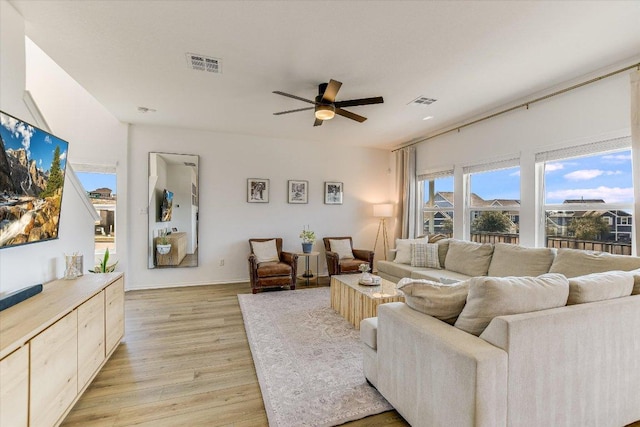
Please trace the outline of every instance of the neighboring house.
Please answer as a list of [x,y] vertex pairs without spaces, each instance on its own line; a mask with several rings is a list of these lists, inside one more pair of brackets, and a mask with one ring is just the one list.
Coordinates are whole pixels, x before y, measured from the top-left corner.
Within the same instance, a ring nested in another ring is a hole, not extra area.
[[117,201],[117,197],[113,194],[111,189],[107,188],[100,188],[88,192],[88,195],[91,200],[93,206],[96,210],[101,219],[95,222],[95,234],[105,236],[115,236],[115,210]]
[[[594,211],[578,211],[567,210],[563,211],[552,211],[547,213],[546,224],[547,222],[547,234],[559,236],[568,236],[568,227],[573,219],[588,216],[602,216],[610,227],[609,235],[604,238],[609,241],[615,241],[630,242],[632,238],[632,214],[624,211],[616,210]],[[567,199],[562,204],[574,204],[578,203],[585,204],[603,204],[606,202],[601,199]]]

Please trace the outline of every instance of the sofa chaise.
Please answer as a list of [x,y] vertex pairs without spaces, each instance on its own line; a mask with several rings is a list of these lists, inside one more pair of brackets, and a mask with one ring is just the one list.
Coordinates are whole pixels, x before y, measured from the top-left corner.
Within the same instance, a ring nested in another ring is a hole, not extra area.
[[[535,277],[527,272],[540,268],[547,258],[542,251],[527,248],[492,246],[495,251],[484,276],[474,277],[449,286],[425,280],[406,278],[397,285],[408,290],[406,303],[390,303],[379,306],[377,318],[364,319],[361,324],[365,376],[412,426],[604,426],[619,427],[640,420],[640,258],[566,249],[550,250],[553,256],[546,271]],[[414,289],[419,286],[433,286],[428,292],[445,290],[445,305],[460,296],[451,289],[464,289],[456,318],[427,314],[435,307],[414,302],[421,294]],[[493,299],[499,311],[504,309],[508,314],[492,317],[480,312],[482,327],[473,331],[463,328],[466,310],[475,308]],[[421,269],[412,271],[426,272],[436,279],[443,273],[442,269]],[[526,309],[541,302],[551,308]],[[522,292],[517,299],[510,299],[514,288]],[[490,268],[505,277],[487,275]],[[465,250],[472,255],[476,244],[471,244]],[[525,310],[510,311],[515,305]],[[467,266],[479,260],[468,259]],[[459,268],[451,264],[452,258],[445,266]]]

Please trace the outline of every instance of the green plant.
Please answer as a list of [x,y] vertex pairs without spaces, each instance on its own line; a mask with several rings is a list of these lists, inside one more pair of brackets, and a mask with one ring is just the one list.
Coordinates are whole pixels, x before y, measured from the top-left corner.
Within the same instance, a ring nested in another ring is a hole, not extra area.
[[160,235],[162,236],[158,237],[157,244],[160,245],[167,245],[171,243],[166,235]]
[[116,266],[118,263],[118,261],[112,265],[108,265],[109,256],[109,252],[108,247],[105,252],[102,260],[97,260],[98,263],[93,270],[88,270],[89,272],[96,273],[109,273],[115,271]]
[[310,230],[303,230],[300,235],[299,237],[302,239],[303,243],[311,243],[315,242],[316,239],[315,232],[314,232]]
[[498,232],[503,233],[508,231],[510,227],[510,221],[507,215],[501,212],[493,211],[486,211],[481,213],[481,215],[472,222],[472,231],[481,232]]

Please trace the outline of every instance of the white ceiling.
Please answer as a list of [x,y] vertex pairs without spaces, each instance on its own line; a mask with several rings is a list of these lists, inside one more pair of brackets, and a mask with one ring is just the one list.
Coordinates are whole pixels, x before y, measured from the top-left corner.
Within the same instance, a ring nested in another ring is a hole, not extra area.
[[[383,148],[394,147],[511,102],[610,65],[637,62],[640,54],[640,1],[296,1],[105,1],[11,0],[12,5],[25,17],[27,35],[122,122],[154,124],[318,142],[326,141]],[[383,96],[385,104],[346,108],[369,119],[361,124],[339,116],[319,127],[313,127],[313,110],[274,117],[274,112],[309,106],[302,102],[270,93],[276,89],[313,100],[319,84],[332,78],[344,82],[336,100]],[[216,75],[187,68],[186,52],[222,58],[222,74]],[[431,107],[406,105],[420,95],[438,99]],[[138,106],[156,109],[156,113],[139,113]],[[423,121],[424,116],[434,116],[433,120]]]

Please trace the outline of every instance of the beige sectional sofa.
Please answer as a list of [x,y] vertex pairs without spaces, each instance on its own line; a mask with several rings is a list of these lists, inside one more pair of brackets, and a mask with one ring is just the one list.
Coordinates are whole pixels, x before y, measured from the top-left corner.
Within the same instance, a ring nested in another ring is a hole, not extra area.
[[[556,251],[490,245],[492,252],[483,275],[449,286],[407,279],[399,284],[408,290],[423,282],[428,288],[426,294],[454,307],[452,300],[464,298],[456,321],[433,309],[433,304],[413,305],[426,313],[402,303],[382,304],[377,317],[363,320],[361,326],[365,376],[412,426],[622,426],[640,420],[640,258],[564,249]],[[444,260],[444,270],[408,266],[404,271],[414,278],[427,277],[436,279],[452,273],[451,278],[463,278],[469,274],[448,269],[484,268],[481,260],[489,249],[479,250],[477,246],[450,241],[441,243],[454,248],[453,258]],[[463,252],[473,258],[463,267],[453,266],[452,261]],[[481,320],[481,327],[470,331],[468,311],[476,310],[474,321]],[[483,310],[488,305],[505,315],[488,314]],[[386,269],[387,277],[400,277],[399,270]],[[422,294],[415,292],[406,301]]]

